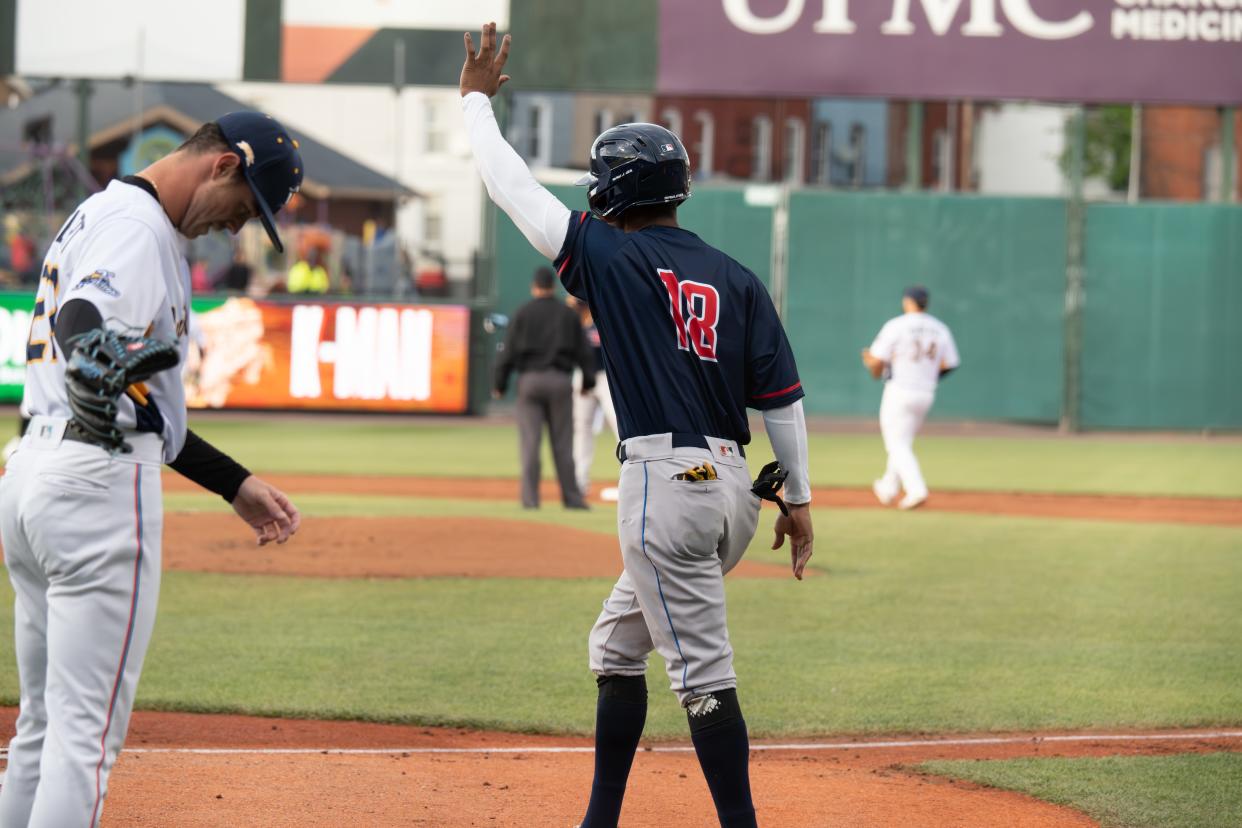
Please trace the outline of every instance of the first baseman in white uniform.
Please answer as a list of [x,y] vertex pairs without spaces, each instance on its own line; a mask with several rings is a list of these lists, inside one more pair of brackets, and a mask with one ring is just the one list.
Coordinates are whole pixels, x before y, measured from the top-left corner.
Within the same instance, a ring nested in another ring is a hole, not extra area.
[[182,380],[176,364],[186,353],[190,282],[179,242],[219,228],[236,232],[250,218],[259,216],[279,249],[272,216],[301,184],[302,163],[295,143],[276,121],[258,113],[240,111],[205,125],[176,151],[139,173],[114,182],[82,203],[62,226],[45,257],[27,350],[25,404],[33,418],[0,483],[0,529],[9,576],[15,591],[15,639],[22,705],[0,794],[0,826],[7,828],[92,828],[100,822],[109,775],[124,740],[144,657],[153,630],[160,579],[162,522],[161,467],[166,464],[225,498],[256,533],[259,543],[283,542],[299,527],[299,513],[284,495],[187,430]]
[[926,312],[929,300],[928,290],[921,286],[912,286],[904,292],[902,302],[903,314],[890,320],[883,326],[870,347],[862,352],[863,362],[874,377],[886,379],[880,410],[881,431],[888,458],[886,472],[873,485],[873,491],[883,505],[891,504],[904,491],[899,508],[912,509],[924,504],[928,496],[928,489],[913,449],[914,439],[934,401],[939,379],[959,366],[960,358],[952,334],[945,324]]

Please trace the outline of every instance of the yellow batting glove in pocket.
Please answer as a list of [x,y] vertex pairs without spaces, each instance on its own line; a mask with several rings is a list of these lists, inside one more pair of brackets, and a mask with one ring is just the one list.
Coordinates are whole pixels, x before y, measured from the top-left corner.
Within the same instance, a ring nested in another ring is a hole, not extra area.
[[673,476],[674,480],[690,481],[695,482],[713,480],[719,479],[716,470],[710,463],[703,463],[703,464],[692,468]]

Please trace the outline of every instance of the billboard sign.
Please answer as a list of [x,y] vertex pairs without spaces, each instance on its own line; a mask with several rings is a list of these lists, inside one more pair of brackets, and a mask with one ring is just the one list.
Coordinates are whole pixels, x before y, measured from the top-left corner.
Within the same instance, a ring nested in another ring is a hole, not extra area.
[[[188,406],[192,408],[225,408],[464,413],[467,408],[469,312],[468,307],[362,303],[281,303],[238,297],[226,299],[195,299],[191,339],[197,342],[183,366]],[[15,403],[21,400],[33,301],[31,293],[0,292],[0,402]]]
[[469,309],[465,307],[359,303],[277,303],[238,297],[198,315],[205,353],[198,365],[193,358],[187,363],[187,401],[190,407],[464,413],[467,407]]
[[1242,0],[760,0],[660,0],[659,92],[672,95],[775,95],[783,97],[845,95],[923,99],[1037,99],[1057,101],[1168,102],[1227,105],[1242,103]]
[[0,402],[14,404],[21,400],[24,384],[26,356],[34,303],[32,290],[28,292],[10,292],[0,293]]

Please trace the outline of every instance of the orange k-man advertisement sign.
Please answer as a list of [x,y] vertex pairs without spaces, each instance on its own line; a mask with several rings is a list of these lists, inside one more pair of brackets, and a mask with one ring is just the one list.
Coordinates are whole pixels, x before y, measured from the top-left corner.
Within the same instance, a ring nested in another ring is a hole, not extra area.
[[234,298],[213,309],[197,314],[197,337],[192,329],[190,338],[198,344],[185,364],[187,401],[191,408],[224,408],[405,411],[459,413],[466,411],[469,309],[459,306],[340,303],[289,304]]

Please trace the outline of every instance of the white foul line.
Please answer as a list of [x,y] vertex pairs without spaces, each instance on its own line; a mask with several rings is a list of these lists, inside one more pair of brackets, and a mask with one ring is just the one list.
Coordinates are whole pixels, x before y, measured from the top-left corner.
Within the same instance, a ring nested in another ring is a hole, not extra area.
[[[750,745],[751,751],[824,751],[930,747],[959,747],[1040,743],[1176,741],[1242,739],[1242,731],[1179,731],[1165,734],[1070,734],[1066,735],[994,737],[888,741],[758,744]],[[245,755],[396,755],[459,754],[578,754],[593,753],[593,747],[578,746],[530,746],[496,747],[325,748],[125,748],[122,753],[143,754]],[[640,752],[667,753],[689,753],[695,751],[692,746],[666,745],[640,748]],[[0,756],[6,756],[9,751],[0,748]]]

